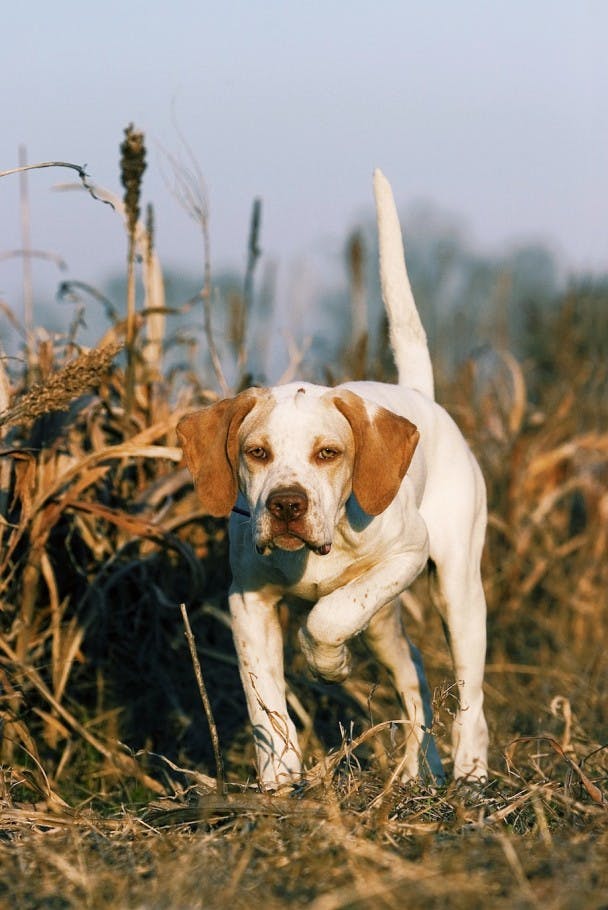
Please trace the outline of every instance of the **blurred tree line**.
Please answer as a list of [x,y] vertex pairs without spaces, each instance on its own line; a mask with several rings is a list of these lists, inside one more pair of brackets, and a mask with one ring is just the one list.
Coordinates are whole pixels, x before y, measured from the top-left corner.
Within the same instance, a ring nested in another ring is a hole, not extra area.
[[[416,301],[426,328],[436,369],[447,378],[474,352],[509,349],[520,361],[533,360],[538,381],[550,381],[553,358],[542,353],[553,345],[555,333],[567,333],[572,350],[585,347],[585,356],[604,361],[608,350],[608,320],[606,316],[608,277],[571,279],[565,273],[555,253],[541,243],[521,243],[495,255],[476,251],[462,222],[431,204],[420,204],[402,215],[408,270]],[[392,363],[387,343],[378,277],[376,227],[372,217],[341,243],[332,241],[294,265],[280,266],[263,256],[249,287],[238,270],[213,269],[213,333],[229,379],[244,375],[252,383],[274,383],[297,361],[299,376],[330,383],[342,379],[344,362],[355,377],[391,375]],[[122,312],[126,289],[123,271],[116,271],[96,290],[76,281],[61,283],[55,302],[37,303],[37,323],[52,332],[72,330],[83,344],[94,345],[106,329],[112,312]],[[168,328],[168,364],[183,366],[184,360],[202,376],[210,376],[199,296],[202,279],[196,270],[180,271],[164,266]],[[14,330],[4,311],[0,316],[0,332],[9,353]]]

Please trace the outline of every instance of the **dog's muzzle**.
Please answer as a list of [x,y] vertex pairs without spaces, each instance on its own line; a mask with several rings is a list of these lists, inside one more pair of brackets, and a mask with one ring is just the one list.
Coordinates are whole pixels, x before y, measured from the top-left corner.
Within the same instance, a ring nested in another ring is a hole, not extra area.
[[[327,542],[317,546],[310,542],[310,533],[303,522],[309,509],[309,501],[305,490],[297,486],[274,489],[267,497],[265,507],[270,516],[272,545],[285,550],[296,550],[306,546],[319,555],[326,555],[330,552],[331,544]],[[258,551],[263,554],[268,552],[268,545],[257,546]]]

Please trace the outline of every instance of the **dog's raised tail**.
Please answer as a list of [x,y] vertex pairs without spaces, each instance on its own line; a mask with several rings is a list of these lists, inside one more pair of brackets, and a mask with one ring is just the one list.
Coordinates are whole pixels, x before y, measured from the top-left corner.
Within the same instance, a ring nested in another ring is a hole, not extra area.
[[374,173],[374,189],[377,216],[381,291],[388,318],[390,342],[398,373],[398,383],[417,389],[434,399],[434,380],[426,333],[420,320],[408,277],[405,260],[402,235],[397,212],[390,184],[382,172],[377,168]]

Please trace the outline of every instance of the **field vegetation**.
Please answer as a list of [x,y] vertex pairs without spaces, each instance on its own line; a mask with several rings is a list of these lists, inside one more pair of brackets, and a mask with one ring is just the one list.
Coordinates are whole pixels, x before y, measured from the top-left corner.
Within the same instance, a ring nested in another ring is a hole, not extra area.
[[[486,698],[491,737],[491,780],[482,788],[401,786],[394,776],[400,757],[398,709],[388,680],[362,648],[356,648],[355,672],[343,687],[313,681],[295,644],[299,617],[285,612],[289,699],[305,751],[307,779],[298,790],[269,797],[256,788],[252,746],[226,611],[227,570],[226,523],[201,514],[176,443],[175,424],[185,412],[248,385],[264,344],[251,326],[270,325],[270,303],[256,288],[261,208],[254,206],[246,272],[230,294],[217,295],[209,255],[209,223],[204,184],[195,164],[174,165],[176,192],[202,235],[201,291],[190,300],[167,303],[154,238],[154,213],[140,211],[141,179],[145,165],[143,137],[130,127],[121,148],[124,200],[83,180],[96,199],[110,200],[125,220],[126,299],[109,299],[82,284],[61,288],[75,300],[75,317],[66,335],[52,335],[4,301],[3,312],[21,334],[20,357],[0,359],[0,907],[20,908],[215,908],[264,902],[265,907],[362,908],[608,907],[608,851],[608,286],[579,281],[540,305],[532,298],[513,315],[499,285],[483,310],[488,342],[455,366],[451,344],[479,334],[479,316],[462,310],[433,337],[440,400],[456,418],[480,460],[488,484],[490,520],[483,568],[490,616]],[[347,268],[351,301],[339,352],[331,366],[318,361],[299,338],[290,347],[287,373],[326,382],[364,375],[392,379],[382,327],[364,316],[365,270],[376,267],[358,234],[348,244]],[[440,624],[427,599],[425,578],[403,599],[409,632],[422,651],[434,695],[435,734],[447,771],[454,686]],[[93,347],[79,342],[82,309],[105,307],[108,328]]]

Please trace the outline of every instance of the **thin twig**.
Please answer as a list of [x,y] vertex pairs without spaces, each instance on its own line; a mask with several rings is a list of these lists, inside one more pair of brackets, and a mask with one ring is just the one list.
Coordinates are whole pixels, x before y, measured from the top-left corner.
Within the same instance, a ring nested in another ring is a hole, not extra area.
[[30,249],[20,249],[8,250],[0,253],[0,261],[8,260],[12,258],[25,257],[32,259],[39,259],[52,262],[62,271],[66,271],[68,266],[65,260],[58,254],[48,251],[39,250],[28,248]]
[[110,200],[99,197],[95,192],[93,187],[88,181],[88,174],[86,173],[85,166],[81,166],[76,164],[60,161],[51,161],[22,166],[4,171],[0,171],[0,178],[6,176],[34,169],[39,169],[51,167],[64,167],[76,170],[83,186],[94,199],[109,205],[113,208],[115,208]]
[[224,398],[230,396],[230,388],[224,373],[214,336],[212,322],[212,286],[209,217],[209,206],[205,181],[195,156],[176,124],[177,131],[190,163],[190,167],[184,165],[169,153],[165,151],[165,156],[173,170],[174,183],[171,190],[175,198],[185,211],[199,226],[202,234],[203,248],[203,286],[197,297],[201,301],[203,308],[203,323],[211,364]]
[[28,351],[28,366],[31,366],[30,359],[32,354],[33,334],[33,305],[32,272],[31,260],[28,254],[31,247],[30,211],[27,175],[27,153],[24,145],[19,146],[19,160],[22,170],[19,176],[21,224],[21,240],[25,254],[22,261],[23,309]]
[[216,769],[216,787],[218,795],[224,795],[224,770],[217,730],[210,702],[204,681],[195,643],[185,604],[181,603],[180,608],[184,624],[186,637],[189,646],[193,667],[210,732],[214,754]]
[[253,305],[253,283],[256,264],[261,254],[259,243],[262,203],[260,198],[254,198],[251,216],[246,270],[243,288],[243,322],[241,342],[241,347],[238,358],[238,365],[240,371],[244,368],[247,357],[247,328]]

